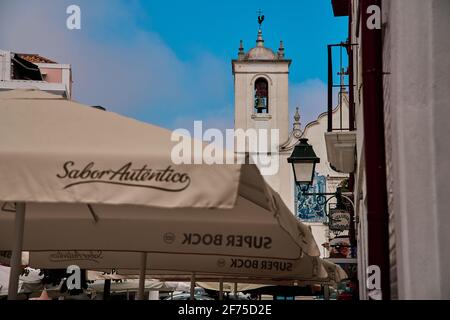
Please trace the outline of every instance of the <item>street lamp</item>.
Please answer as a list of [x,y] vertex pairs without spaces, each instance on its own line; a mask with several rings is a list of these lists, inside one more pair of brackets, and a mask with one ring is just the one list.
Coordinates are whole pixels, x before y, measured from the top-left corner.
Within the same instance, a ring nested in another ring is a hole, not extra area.
[[[337,200],[336,209],[344,209],[344,205],[342,201],[343,198],[350,202],[354,213],[355,209],[355,205],[351,198],[352,194],[351,192],[342,192],[341,188],[337,188],[336,192],[330,193],[321,193],[313,192],[311,193],[307,192],[314,179],[315,167],[317,163],[320,163],[320,158],[315,153],[312,146],[308,143],[308,139],[303,138],[299,140],[299,142],[295,147],[293,152],[287,161],[292,164],[295,182],[300,187],[301,195],[304,196],[312,196],[316,197],[316,203],[324,207],[325,207],[330,200],[334,198]],[[354,234],[353,223],[355,222],[351,222],[349,232]],[[325,213],[330,219],[334,218]],[[351,214],[351,220],[353,220],[353,214]],[[300,193],[297,198],[300,200]]]
[[309,185],[312,185],[314,177],[316,163],[320,163],[320,158],[317,157],[314,151],[312,146],[308,143],[308,139],[302,138],[299,142],[295,147],[291,156],[286,160],[293,165],[292,166],[294,174],[294,178],[297,185],[302,186],[306,186],[306,190]]

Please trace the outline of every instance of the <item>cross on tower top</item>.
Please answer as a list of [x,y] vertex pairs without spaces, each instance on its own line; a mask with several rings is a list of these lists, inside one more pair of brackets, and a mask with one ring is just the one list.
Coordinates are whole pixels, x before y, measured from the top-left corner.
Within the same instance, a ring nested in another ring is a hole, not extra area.
[[345,76],[349,74],[347,68],[347,71],[346,72],[345,68],[341,68],[341,71],[337,73],[340,77],[340,85],[341,91],[345,91]]

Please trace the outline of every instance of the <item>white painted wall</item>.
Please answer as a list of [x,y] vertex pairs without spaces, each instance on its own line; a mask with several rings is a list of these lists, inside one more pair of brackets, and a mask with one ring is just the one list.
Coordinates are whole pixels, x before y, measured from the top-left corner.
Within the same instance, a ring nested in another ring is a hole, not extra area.
[[[283,143],[287,140],[289,127],[288,100],[289,99],[288,92],[289,61],[233,61],[233,65],[235,88],[235,129],[242,129],[246,130],[250,128],[272,130],[270,129],[279,129],[279,143]],[[273,157],[279,163],[279,169],[277,175],[266,175],[264,176],[269,185],[280,194],[282,198],[292,211],[294,207],[293,192],[293,185],[294,183],[291,171],[291,166],[287,163],[287,159],[291,154],[282,154]],[[267,79],[269,86],[269,115],[262,114],[262,118],[255,118],[254,101],[254,82],[260,77]]]
[[11,80],[11,53],[10,51],[2,50],[0,48],[0,81],[7,81]]
[[[355,98],[355,104],[356,138],[357,165],[355,173],[355,190],[354,194],[355,204],[356,234],[358,250],[357,254],[358,264],[358,275],[360,299],[364,300],[368,299],[366,287],[366,282],[367,276],[366,272],[368,265],[368,242],[367,219],[367,212],[365,174],[364,137],[363,103],[362,99],[363,95],[362,74],[361,45],[354,46],[354,62]],[[357,25],[355,19],[352,23],[352,43],[360,43],[360,39],[355,37],[357,33],[356,29]],[[358,0],[353,0],[353,18],[358,17]]]
[[[288,86],[289,64],[287,61],[267,62],[234,61],[235,93],[235,128],[241,128],[243,129],[259,127],[268,129],[277,128],[280,130],[280,141],[285,141],[288,136],[289,125],[288,102]],[[272,119],[265,121],[259,121],[251,118],[254,113],[254,82],[258,77],[263,77],[267,79],[269,84],[269,113]]]
[[[448,183],[450,179],[450,144],[448,138],[450,134],[450,37],[446,36],[450,28],[450,0],[383,0],[383,23],[384,33],[383,56],[385,77],[384,82],[384,92],[388,179],[388,192],[390,215],[391,276],[393,291],[398,299],[450,299],[450,277],[446,274],[450,268],[450,251],[448,247],[450,240],[450,201]],[[357,133],[357,170],[355,176],[355,196],[358,220],[358,267],[361,298],[367,299],[365,284],[367,261],[367,218],[364,155],[363,145],[364,141],[362,110],[362,83],[358,81],[355,93]],[[355,55],[357,79],[362,80],[360,46]],[[353,9],[357,8],[358,0],[353,0]],[[353,43],[361,42],[354,38]]]
[[450,45],[450,38],[446,35],[450,29],[450,0],[389,0],[386,8],[385,17],[390,29],[390,42],[384,45],[390,46],[390,57],[389,76],[390,89],[384,100],[389,99],[391,128],[393,189],[393,214],[395,226],[396,259],[397,263],[398,295],[399,299],[450,299],[450,278],[447,273],[450,268],[450,251],[448,247],[450,240],[450,201],[448,183],[450,179],[450,144],[448,140],[450,133],[450,63],[449,59]]

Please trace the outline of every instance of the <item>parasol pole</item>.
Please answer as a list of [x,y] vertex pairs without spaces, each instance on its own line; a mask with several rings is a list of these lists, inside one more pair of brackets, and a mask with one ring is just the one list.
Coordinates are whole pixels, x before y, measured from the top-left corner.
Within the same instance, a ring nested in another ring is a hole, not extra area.
[[23,237],[24,233],[25,211],[25,203],[21,202],[16,204],[16,208],[14,228],[14,239],[10,264],[11,268],[9,280],[8,293],[8,300],[17,300],[18,296],[18,292],[19,278],[21,273],[22,257]]
[[190,295],[190,300],[194,300],[195,290],[195,273],[192,273],[191,278]]
[[142,251],[141,256],[140,276],[139,281],[139,289],[137,297],[137,300],[144,300],[145,287],[146,269],[147,257],[147,253]]
[[219,285],[219,300],[223,300],[223,278],[220,278]]

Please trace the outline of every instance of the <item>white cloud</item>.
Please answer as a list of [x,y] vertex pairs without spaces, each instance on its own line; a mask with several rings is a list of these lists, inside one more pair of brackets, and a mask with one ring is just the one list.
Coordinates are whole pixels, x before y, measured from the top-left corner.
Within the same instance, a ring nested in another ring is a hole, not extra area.
[[318,79],[310,79],[303,82],[295,84],[291,84],[289,89],[290,111],[290,119],[292,123],[296,107],[298,107],[300,114],[302,127],[303,127],[310,122],[316,120],[319,115],[327,110],[327,87],[324,82]]
[[65,21],[67,17],[65,8],[74,1],[2,1],[0,5],[0,43],[2,48],[18,52],[37,53],[63,63],[71,63],[73,72],[73,98],[85,104],[103,105],[110,110],[126,114],[143,115],[148,120],[151,113],[176,115],[182,117],[196,110],[200,111],[205,103],[213,99],[220,105],[228,103],[228,83],[230,83],[227,61],[223,61],[206,52],[202,53],[191,61],[182,61],[157,33],[143,30],[135,24],[136,16],[145,15],[136,2],[123,4],[117,1],[76,1],[81,8],[82,21],[81,30],[67,30]]
[[[113,111],[145,119],[151,123],[154,116],[165,115],[167,127],[174,128],[183,127],[192,128],[194,120],[204,120],[205,127],[222,129],[233,128],[234,110],[230,100],[233,88],[229,67],[229,61],[222,60],[207,52],[202,52],[189,61],[182,61],[158,33],[144,30],[136,26],[136,17],[147,18],[137,2],[133,1],[125,5],[118,1],[93,1],[81,0],[77,1],[82,13],[82,30],[67,30],[66,25],[66,7],[74,1],[22,1],[0,1],[0,44],[2,49],[8,49],[18,52],[38,53],[62,63],[72,64],[74,85],[73,89],[74,99],[87,104],[102,105]],[[315,119],[318,115],[326,110],[326,84],[318,79],[312,79],[299,83],[290,84],[290,118],[291,122],[296,107],[300,107],[302,126]]]
[[174,120],[172,129],[176,129],[181,128],[186,129],[193,133],[193,129],[194,121],[202,121],[203,125],[203,131],[211,128],[218,129],[224,133],[226,129],[234,129],[234,106],[229,105],[223,108],[213,108],[216,112],[206,112],[200,116],[188,116],[178,117]]

